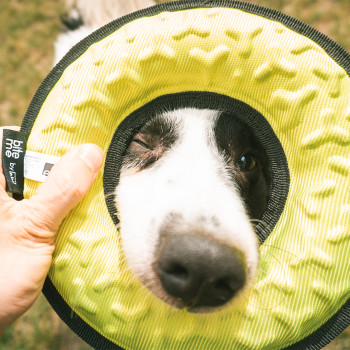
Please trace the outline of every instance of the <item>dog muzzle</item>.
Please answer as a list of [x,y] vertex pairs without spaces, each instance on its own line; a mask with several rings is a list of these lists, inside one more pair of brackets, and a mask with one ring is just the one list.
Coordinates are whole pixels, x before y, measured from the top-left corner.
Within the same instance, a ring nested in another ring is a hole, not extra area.
[[[241,2],[218,0],[190,0],[159,5],[121,18],[96,31],[73,48],[55,67],[38,90],[25,116],[21,131],[27,137],[26,146],[28,159],[37,157],[43,164],[38,176],[25,176],[23,198],[34,195],[40,184],[40,176],[45,178],[55,160],[77,145],[88,142],[98,144],[106,153],[106,164],[85,198],[67,217],[60,228],[50,271],[44,287],[44,294],[56,311],[69,327],[93,347],[100,349],[306,349],[319,349],[340,333],[350,322],[350,148],[350,56],[339,45],[307,25],[276,11]],[[257,229],[260,242],[260,272],[241,304],[229,305],[220,311],[208,314],[194,314],[171,307],[144,288],[129,269],[122,252],[113,193],[118,182],[122,156],[134,132],[156,112],[179,107],[192,107],[230,110],[250,126],[265,148],[270,160],[272,172],[271,197],[265,214]]]

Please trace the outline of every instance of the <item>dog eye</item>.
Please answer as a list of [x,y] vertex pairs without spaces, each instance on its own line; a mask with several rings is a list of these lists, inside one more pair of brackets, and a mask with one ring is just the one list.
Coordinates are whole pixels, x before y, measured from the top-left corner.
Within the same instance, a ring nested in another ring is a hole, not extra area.
[[136,143],[138,144],[144,148],[149,149],[151,148],[144,142],[139,139],[135,138],[131,141]]
[[257,165],[257,161],[254,155],[249,153],[246,154],[245,154],[237,161],[237,165],[240,170],[243,171],[249,171],[254,169]]

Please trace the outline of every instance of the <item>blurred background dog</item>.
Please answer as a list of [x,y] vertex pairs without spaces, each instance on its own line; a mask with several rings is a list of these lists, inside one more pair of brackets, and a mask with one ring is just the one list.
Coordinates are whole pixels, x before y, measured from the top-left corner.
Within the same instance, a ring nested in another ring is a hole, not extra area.
[[153,0],[127,0],[123,1],[119,0],[66,0],[67,15],[62,17],[65,28],[63,32],[59,36],[55,44],[55,56],[54,63],[56,64],[66,53],[71,47],[98,28],[122,16],[156,4]]

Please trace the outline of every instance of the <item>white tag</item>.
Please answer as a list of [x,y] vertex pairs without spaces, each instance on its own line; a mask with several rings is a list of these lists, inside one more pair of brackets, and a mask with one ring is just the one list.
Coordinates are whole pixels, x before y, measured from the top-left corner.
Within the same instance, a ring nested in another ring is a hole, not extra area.
[[53,166],[60,158],[58,157],[44,154],[30,151],[26,151],[24,159],[24,176],[25,178],[41,182],[45,181],[50,171]]

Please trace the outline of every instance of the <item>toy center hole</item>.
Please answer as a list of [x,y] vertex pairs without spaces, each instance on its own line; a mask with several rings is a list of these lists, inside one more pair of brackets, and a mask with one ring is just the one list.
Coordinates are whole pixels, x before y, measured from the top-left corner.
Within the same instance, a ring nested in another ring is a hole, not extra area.
[[[266,166],[264,175],[267,179],[266,183],[269,193],[265,209],[261,212],[257,211],[253,195],[250,206],[255,213],[252,220],[260,243],[263,243],[272,231],[284,209],[285,203],[288,195],[290,179],[287,161],[283,148],[277,136],[266,118],[254,108],[244,102],[225,95],[200,91],[196,92],[188,91],[161,96],[148,102],[125,117],[116,129],[107,153],[104,172],[104,187],[106,202],[110,215],[115,224],[119,223],[117,216],[117,209],[115,205],[115,198],[109,194],[114,193],[119,181],[120,173],[125,153],[138,130],[150,120],[163,112],[184,108],[210,109],[219,111],[231,118],[237,118],[242,126],[247,126],[261,150]],[[249,177],[255,168],[255,160],[250,153],[246,157],[249,161],[244,170]]]

